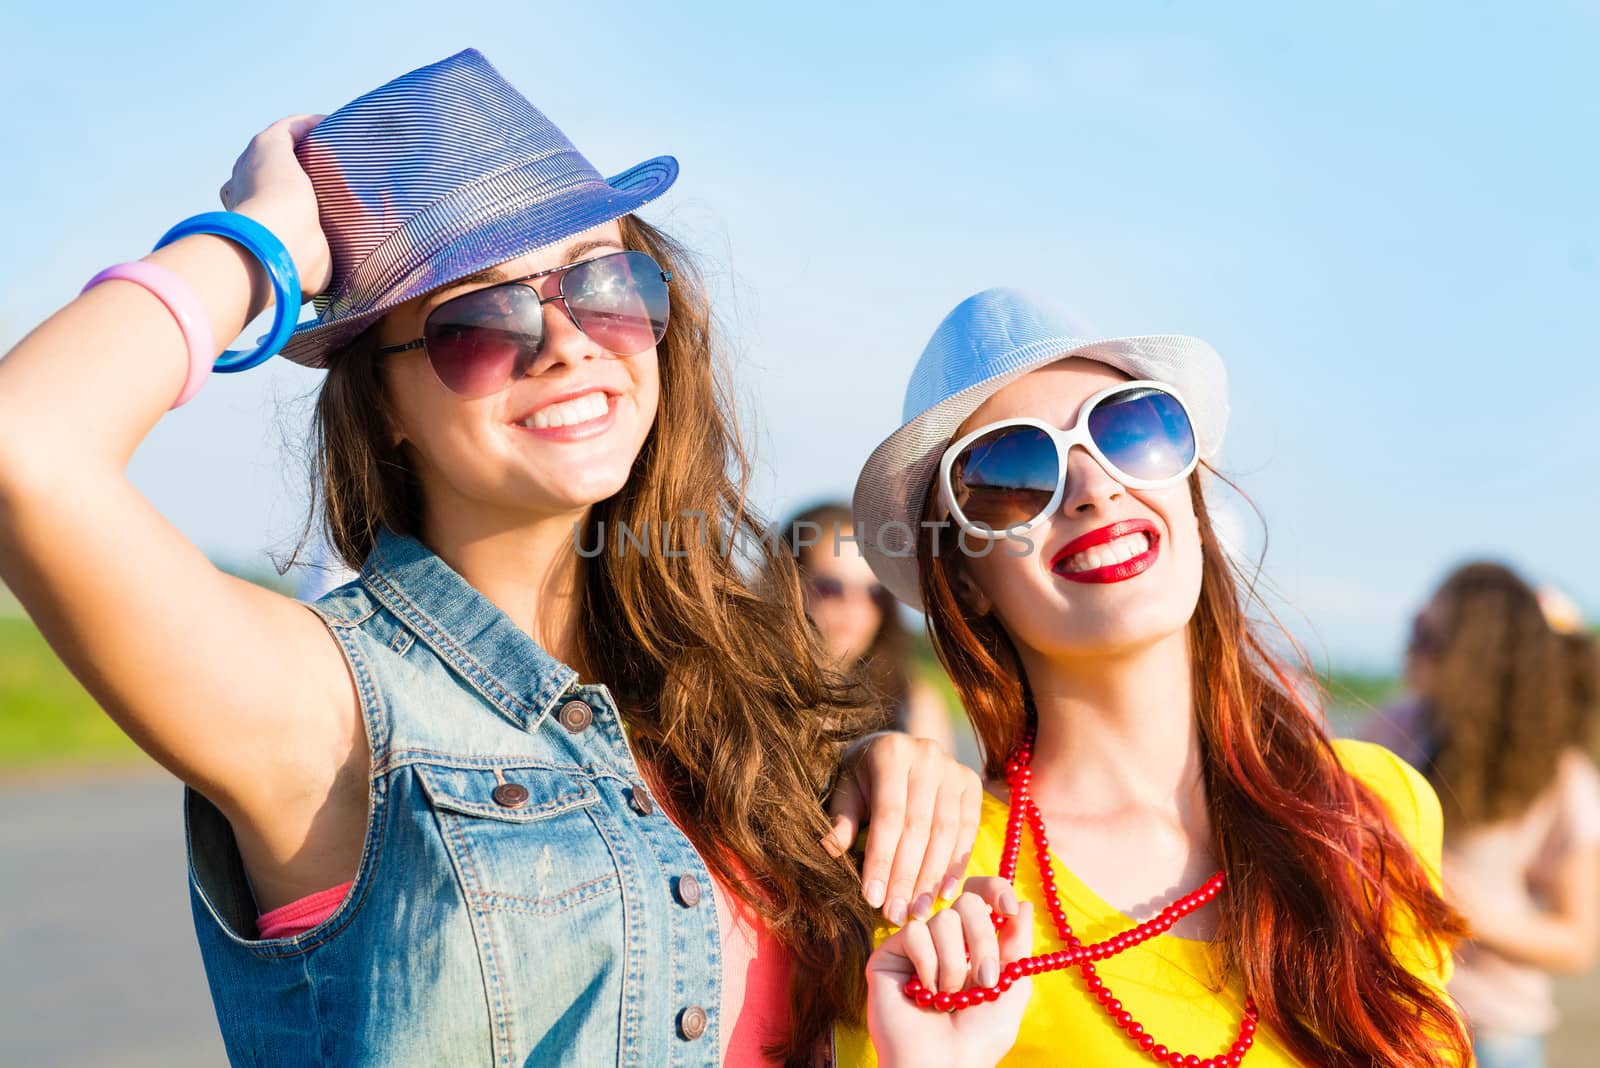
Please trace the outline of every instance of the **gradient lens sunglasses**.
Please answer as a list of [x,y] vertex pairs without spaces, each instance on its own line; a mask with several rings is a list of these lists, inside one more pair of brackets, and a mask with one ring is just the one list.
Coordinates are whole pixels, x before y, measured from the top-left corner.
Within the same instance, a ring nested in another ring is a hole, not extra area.
[[1065,491],[1069,450],[1080,445],[1115,479],[1130,489],[1157,489],[1185,479],[1197,466],[1199,453],[1187,407],[1172,386],[1156,381],[1135,381],[1117,384],[1090,397],[1080,409],[1075,424],[1066,431],[1032,417],[1004,420],[975,429],[952,444],[941,458],[938,489],[942,506],[966,533],[994,540],[1032,527],[1059,507]]
[[862,586],[848,585],[841,580],[832,576],[812,575],[806,578],[807,588],[821,601],[840,601],[850,598],[860,597],[881,604],[887,597],[887,592],[881,583],[873,582]]
[[[645,253],[624,250],[487,286],[444,301],[427,314],[421,339],[376,350],[380,356],[423,348],[437,377],[446,388],[463,397],[475,398],[494,394],[528,373],[547,339],[543,305],[558,302],[578,329],[613,355],[628,356],[643,352],[664,338],[668,319],[670,274]],[[543,299],[530,281],[558,274],[558,293]]]

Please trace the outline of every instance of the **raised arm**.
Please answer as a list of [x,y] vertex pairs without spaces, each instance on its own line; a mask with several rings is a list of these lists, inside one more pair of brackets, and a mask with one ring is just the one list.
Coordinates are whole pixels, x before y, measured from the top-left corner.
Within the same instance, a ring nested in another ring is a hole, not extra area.
[[[265,903],[323,875],[326,864],[307,857],[329,847],[326,814],[312,827],[337,785],[365,777],[366,758],[354,690],[337,647],[316,617],[297,602],[222,573],[133,487],[125,473],[133,451],[177,396],[189,365],[183,336],[165,305],[140,285],[120,280],[97,284],[52,315],[0,360],[0,573],[66,665],[113,719],[153,758],[215,802],[233,822]],[[308,295],[326,284],[330,267],[310,183],[294,157],[293,144],[320,116],[298,116],[275,123],[250,142],[230,180],[231,201],[286,242]],[[144,258],[181,276],[203,305],[219,343],[233,337],[271,298],[265,274],[250,254],[221,236],[188,236]]]

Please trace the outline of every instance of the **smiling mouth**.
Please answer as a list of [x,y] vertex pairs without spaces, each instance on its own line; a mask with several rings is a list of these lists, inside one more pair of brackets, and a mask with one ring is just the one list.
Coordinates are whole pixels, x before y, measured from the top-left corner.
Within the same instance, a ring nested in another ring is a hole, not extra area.
[[610,409],[610,396],[603,391],[597,390],[570,400],[541,407],[515,424],[524,428],[537,430],[579,426],[605,417]]
[[1153,524],[1140,519],[1111,525],[1074,540],[1059,551],[1051,562],[1051,571],[1060,578],[1077,583],[1102,584],[1126,581],[1149,569],[1158,559],[1160,540]]

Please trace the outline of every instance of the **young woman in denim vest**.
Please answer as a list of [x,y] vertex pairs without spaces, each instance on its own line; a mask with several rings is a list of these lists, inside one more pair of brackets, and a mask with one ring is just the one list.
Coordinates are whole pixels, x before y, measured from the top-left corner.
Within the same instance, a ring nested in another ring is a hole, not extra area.
[[[607,181],[474,50],[399,77],[331,115],[279,120],[251,141],[221,193],[229,214],[88,290],[29,334],[0,364],[0,569],[56,651],[112,717],[184,784],[194,920],[228,1054],[236,1064],[702,1064],[811,1059],[835,1019],[860,1014],[871,912],[926,915],[962,869],[978,817],[978,780],[919,742],[873,730],[866,706],[824,669],[793,593],[764,601],[751,594],[727,542],[774,552],[742,505],[738,447],[704,293],[679,247],[632,212],[671,184],[677,164],[663,156]],[[128,460],[186,380],[185,345],[204,373],[218,349],[197,338],[235,335],[291,272],[317,301],[318,319],[295,330],[283,355],[329,371],[317,404],[315,490],[330,542],[360,577],[307,606],[221,573],[127,481]],[[864,871],[843,855],[867,822]]]

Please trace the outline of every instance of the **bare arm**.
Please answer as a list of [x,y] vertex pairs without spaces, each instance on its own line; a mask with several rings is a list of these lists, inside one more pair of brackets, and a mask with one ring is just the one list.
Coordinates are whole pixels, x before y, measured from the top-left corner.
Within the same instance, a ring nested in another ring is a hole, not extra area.
[[[234,823],[254,875],[307,864],[322,875],[330,790],[364,752],[352,684],[336,647],[316,617],[294,601],[221,573],[131,485],[125,474],[129,458],[175,397],[188,367],[183,337],[163,303],[134,283],[113,281],[95,287],[52,315],[0,360],[0,572],[64,663],[117,723],[153,758],[217,803]],[[310,184],[292,154],[293,139],[315,124],[313,116],[269,126],[242,155],[232,180],[241,211],[260,220],[289,245],[309,294],[326,283],[328,265]],[[223,238],[207,235],[184,238],[146,258],[181,275],[204,305],[219,340],[233,338],[270,298],[264,274],[249,254]]]
[[1554,885],[1550,908],[1540,911],[1507,912],[1500,903],[1479,904],[1470,892],[1458,893],[1477,942],[1514,961],[1559,974],[1581,974],[1594,966],[1600,946],[1600,844],[1589,844],[1573,851],[1562,864]]
[[946,755],[955,755],[955,739],[951,720],[940,694],[932,687],[913,679],[908,688],[906,722],[904,726],[907,733],[935,742]]

